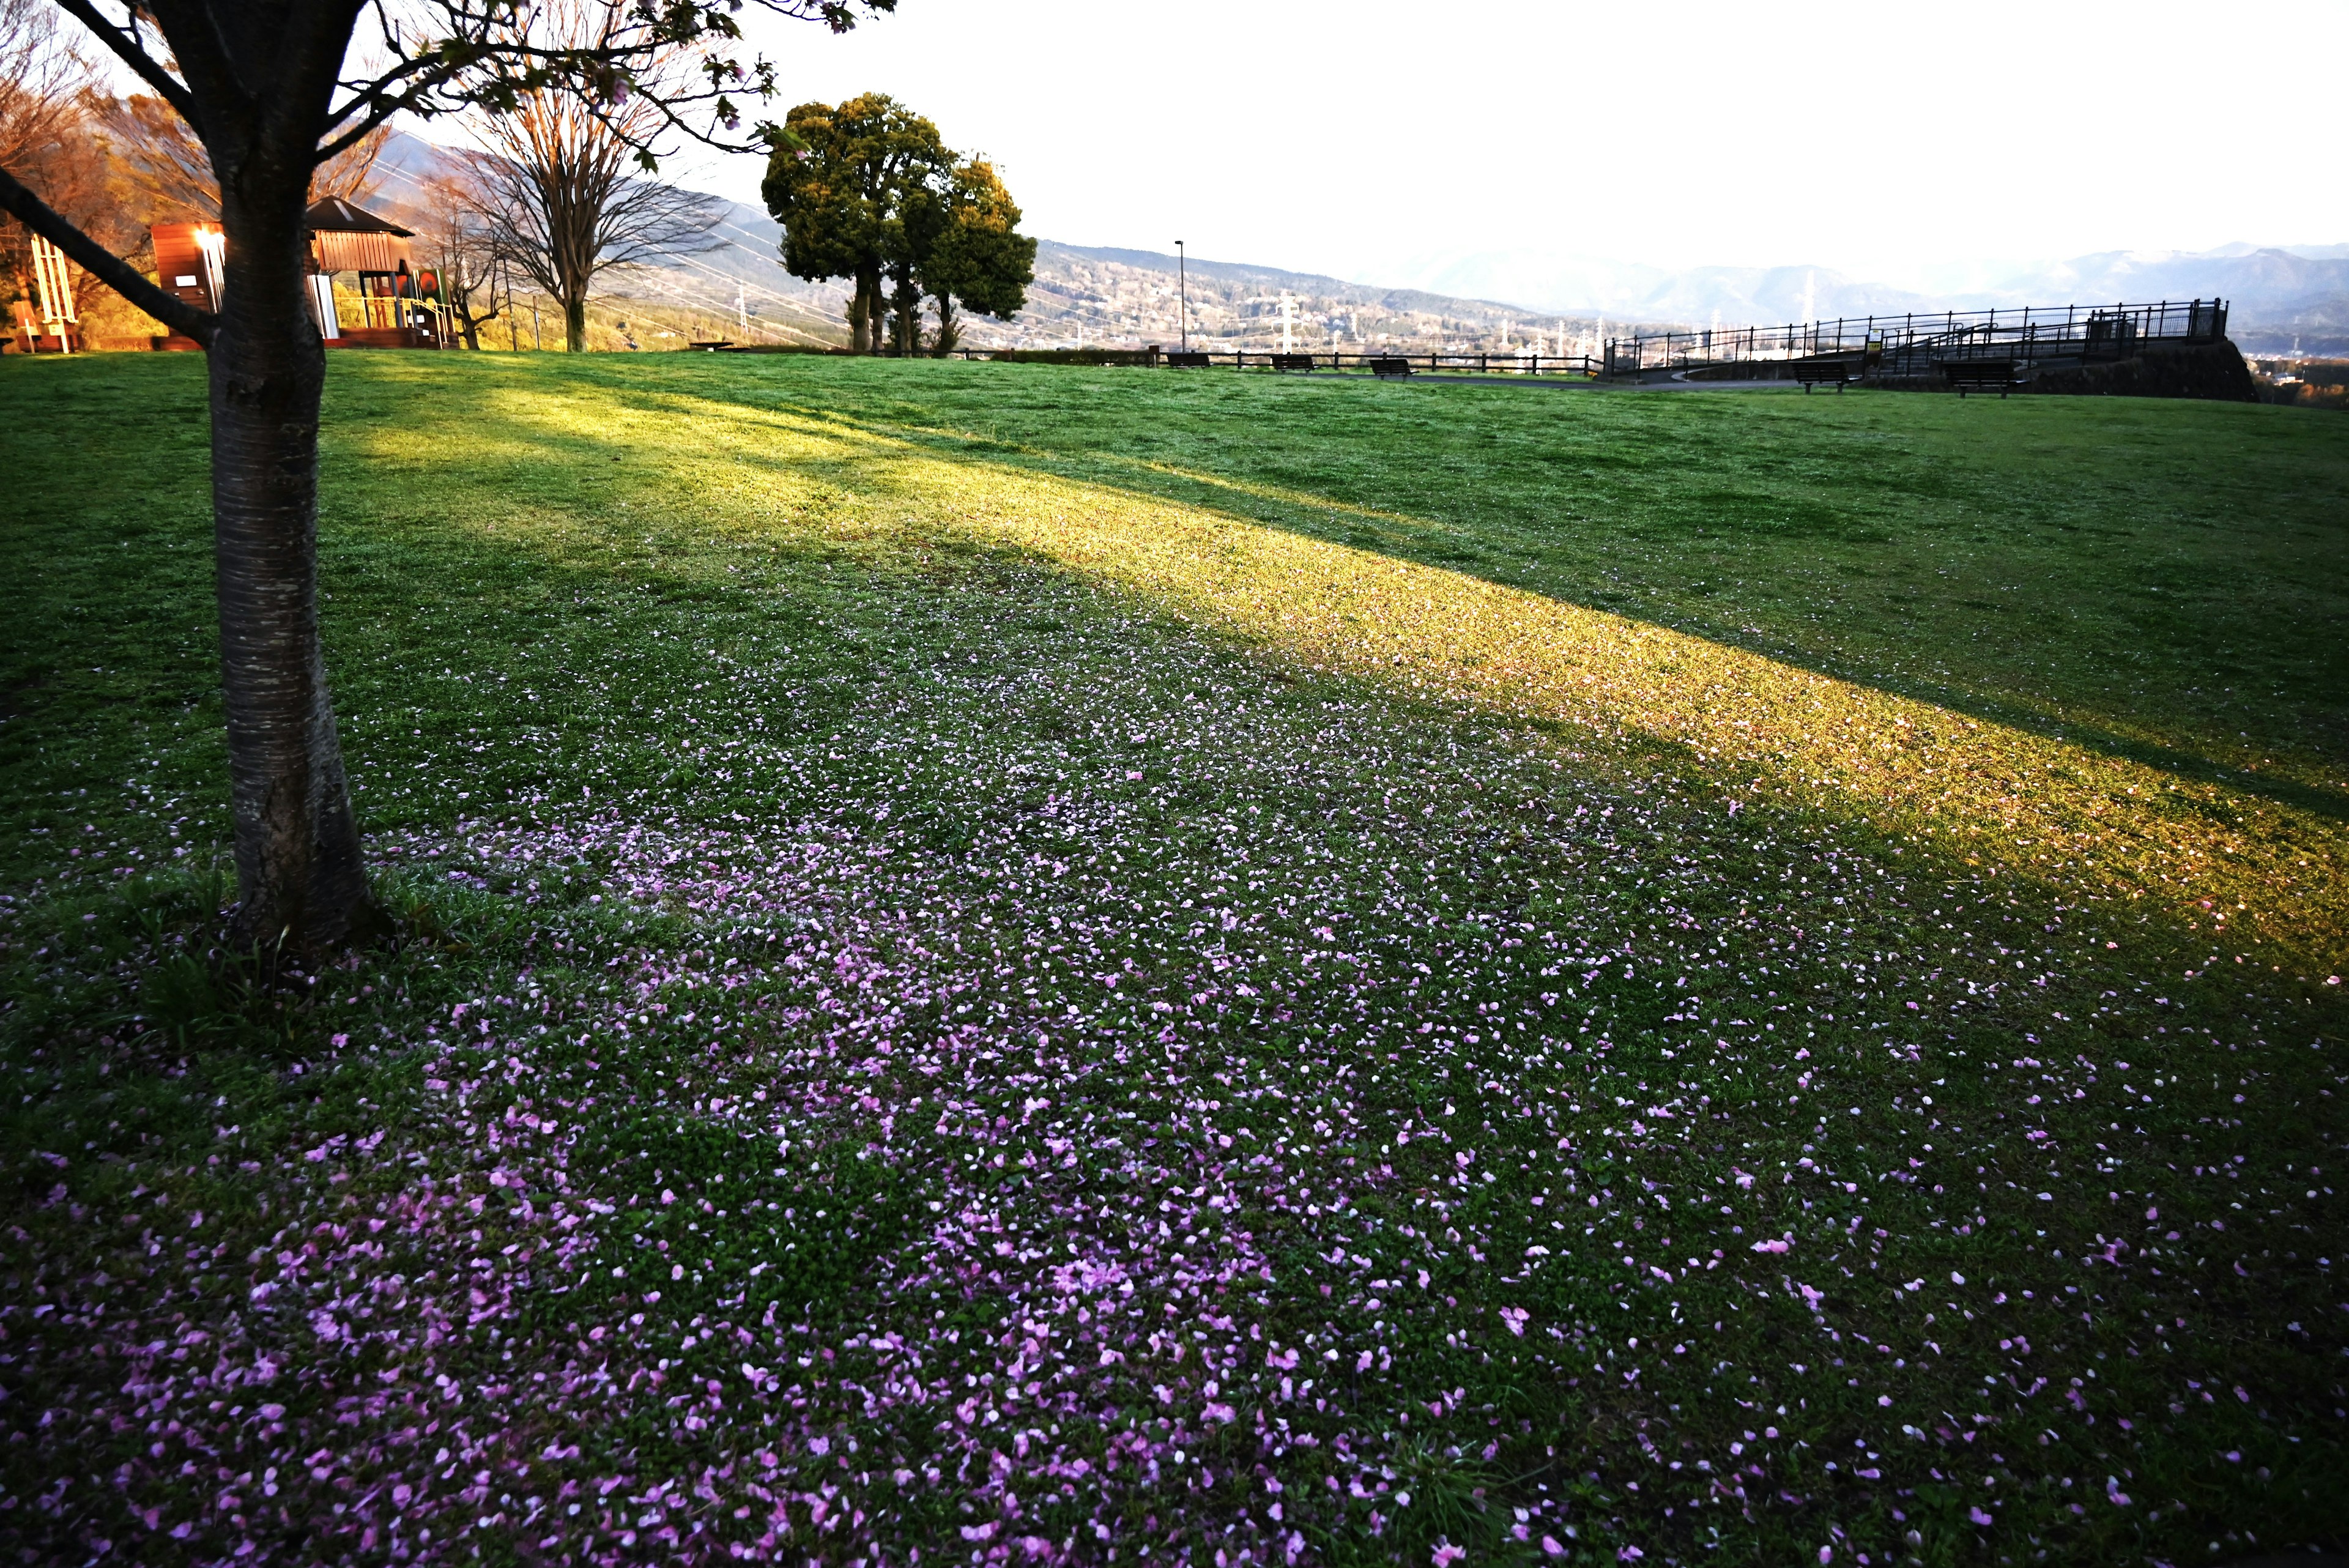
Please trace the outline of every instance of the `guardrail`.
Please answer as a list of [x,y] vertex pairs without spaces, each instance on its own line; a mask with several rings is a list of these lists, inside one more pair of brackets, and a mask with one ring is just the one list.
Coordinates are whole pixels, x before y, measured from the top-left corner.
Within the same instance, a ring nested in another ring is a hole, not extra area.
[[1753,327],[1636,335],[1607,340],[1600,373],[1609,377],[1750,363],[1760,367],[1838,355],[1860,356],[1870,369],[1895,375],[1922,373],[1935,365],[1965,358],[2124,358],[2146,343],[2212,341],[2225,337],[2228,308],[2223,299],[1878,316],[1764,327]]

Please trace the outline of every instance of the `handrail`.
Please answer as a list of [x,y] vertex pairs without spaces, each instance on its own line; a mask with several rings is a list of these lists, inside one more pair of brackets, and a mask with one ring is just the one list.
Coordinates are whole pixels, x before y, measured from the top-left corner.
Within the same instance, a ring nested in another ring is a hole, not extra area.
[[1910,367],[1937,356],[1982,358],[2020,349],[2024,356],[2124,354],[2134,345],[2153,341],[2211,341],[2225,337],[2229,306],[2223,299],[2013,308],[1868,317],[1797,324],[1638,334],[1606,340],[1602,373],[1614,376],[1747,361],[1781,361],[1844,354],[1860,354],[1891,367]]

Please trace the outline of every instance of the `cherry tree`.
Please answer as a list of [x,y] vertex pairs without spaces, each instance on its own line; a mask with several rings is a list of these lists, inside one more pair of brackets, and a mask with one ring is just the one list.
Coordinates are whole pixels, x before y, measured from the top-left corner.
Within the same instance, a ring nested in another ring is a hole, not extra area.
[[[573,94],[594,110],[631,109],[628,138],[647,171],[654,165],[647,126],[747,151],[772,130],[744,133],[739,104],[771,91],[772,66],[740,55],[742,0],[600,0],[612,23],[585,37],[543,24],[538,0],[49,0],[176,115],[202,145],[217,185],[224,253],[218,312],[201,311],[160,288],[51,207],[12,170],[0,166],[0,206],[155,318],[208,350],[217,601],[239,903],[237,937],[312,952],[369,938],[384,921],[367,885],[319,637],[316,576],[318,424],[326,358],[306,303],[305,215],[315,170],[372,137],[396,115],[506,114],[552,90]],[[892,10],[895,0],[750,0],[758,9],[846,31],[862,13]],[[671,69],[680,50],[693,55],[690,72]]]

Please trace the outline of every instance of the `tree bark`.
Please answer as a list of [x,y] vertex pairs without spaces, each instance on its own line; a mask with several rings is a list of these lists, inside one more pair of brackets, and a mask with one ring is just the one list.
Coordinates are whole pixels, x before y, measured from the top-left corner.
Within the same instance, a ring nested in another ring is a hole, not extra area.
[[567,351],[574,354],[585,352],[585,296],[582,293],[567,296],[563,300]]
[[241,897],[234,926],[241,939],[309,953],[375,935],[382,919],[367,888],[328,690],[319,628],[316,568],[317,430],[325,370],[325,351],[305,308],[301,202],[307,179],[294,178],[289,198],[257,203],[234,184],[224,184],[222,218],[226,239],[222,308],[209,353],[216,568],[235,854]]
[[940,324],[931,349],[933,357],[942,358],[948,358],[958,346],[960,334],[960,319],[950,295],[941,293],[936,296]]
[[909,273],[902,271],[896,276],[893,300],[895,350],[899,356],[908,358],[916,356],[920,348],[920,295]]
[[874,325],[880,289],[879,273],[875,269],[856,274],[854,289],[849,307],[852,352],[860,355],[879,351],[879,345]]
[[480,327],[497,316],[493,299],[492,307],[486,315],[476,316],[471,296],[481,286],[477,283],[461,282],[462,275],[451,271],[451,277],[460,280],[443,284],[461,337],[467,349],[478,352],[480,348]]

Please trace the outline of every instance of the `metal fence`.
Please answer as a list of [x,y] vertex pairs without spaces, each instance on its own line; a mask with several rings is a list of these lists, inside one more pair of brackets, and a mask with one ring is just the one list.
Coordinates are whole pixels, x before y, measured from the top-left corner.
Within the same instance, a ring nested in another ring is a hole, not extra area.
[[967,359],[1026,358],[1039,359],[1065,358],[1074,362],[1127,363],[1199,369],[1222,367],[1303,373],[1320,370],[1372,375],[1441,374],[1515,375],[1592,379],[1601,374],[1601,361],[1594,357],[1546,355],[1528,351],[1433,353],[1374,352],[1288,352],[1239,349],[1058,350],[957,347],[955,356]]
[[2212,341],[2225,337],[2228,307],[2221,299],[1863,317],[1775,327],[1646,333],[1607,340],[1600,373],[1609,377],[1749,364],[1764,375],[1794,361],[1848,356],[1886,375],[1922,374],[1954,359],[2010,359],[2021,362],[2125,358],[2144,343]]

